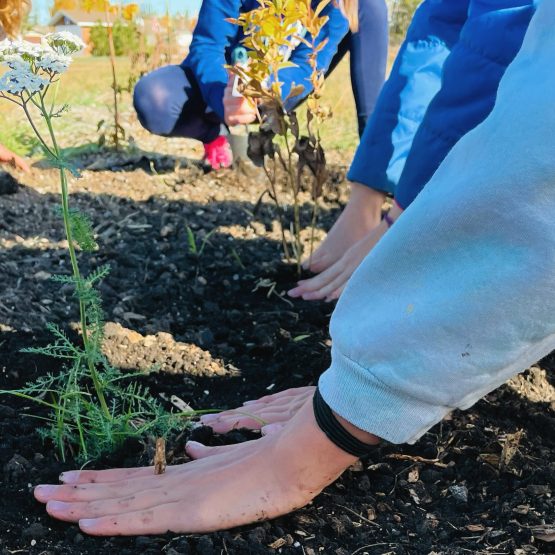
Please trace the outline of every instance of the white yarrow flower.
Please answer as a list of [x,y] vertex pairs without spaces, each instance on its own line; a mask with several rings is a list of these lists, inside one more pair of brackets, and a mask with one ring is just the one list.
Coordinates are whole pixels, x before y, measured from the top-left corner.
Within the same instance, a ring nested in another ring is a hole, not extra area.
[[44,39],[49,46],[57,52],[64,55],[68,55],[76,53],[85,48],[85,43],[76,34],[69,32],[57,32],[46,35]]
[[72,61],[71,57],[51,51],[45,54],[35,62],[37,68],[53,74],[61,74],[67,71]]
[[10,39],[5,39],[2,41],[0,41],[0,63],[4,61],[7,56],[10,56],[16,53],[16,49],[14,48],[14,44]]
[[6,54],[3,59],[3,63],[13,70],[24,72],[25,71],[31,71],[30,64],[18,54]]
[[41,58],[47,51],[45,47],[41,45],[22,41],[17,42],[13,43],[15,50],[21,57],[30,62],[34,61]]
[[0,77],[0,92],[6,92],[13,95],[20,95],[24,92],[26,92],[30,95],[36,94],[44,88],[49,82],[47,79],[42,78],[42,77],[22,68],[17,69],[11,69]]
[[10,69],[0,77],[0,92],[21,96],[26,91],[30,96],[38,93],[54,80],[54,76],[66,72],[72,61],[70,54],[77,52],[84,46],[80,38],[70,32],[48,34],[42,44],[36,44],[23,41],[13,41],[5,40],[0,42],[0,61]]

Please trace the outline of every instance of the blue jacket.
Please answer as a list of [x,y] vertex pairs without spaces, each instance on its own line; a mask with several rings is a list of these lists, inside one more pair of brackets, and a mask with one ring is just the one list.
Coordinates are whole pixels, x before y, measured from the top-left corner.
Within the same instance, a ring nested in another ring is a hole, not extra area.
[[[254,9],[259,6],[257,0],[204,0],[200,12],[189,53],[182,66],[191,70],[195,76],[205,102],[223,119],[224,112],[222,99],[227,81],[227,73],[223,65],[230,63],[231,52],[240,43],[243,36],[239,27],[226,21],[226,18],[235,18],[240,14]],[[326,71],[330,65],[340,43],[349,31],[348,21],[337,7],[331,3],[323,10],[322,15],[326,15],[330,18],[317,40],[317,44],[328,38],[327,44],[320,52],[317,59],[319,69]],[[294,100],[298,102],[311,91],[308,79],[311,72],[308,62],[309,48],[305,45],[301,45],[295,49],[290,60],[298,66],[280,71],[280,79],[283,83],[283,97],[286,98],[293,83],[305,86],[304,94]]]
[[535,10],[534,0],[425,0],[417,10],[388,80],[378,100],[375,111],[366,128],[348,176],[351,180],[394,194],[401,207],[406,208],[431,178],[445,157],[458,140],[486,118],[494,106],[499,83],[507,67],[511,63],[521,47],[523,39]]

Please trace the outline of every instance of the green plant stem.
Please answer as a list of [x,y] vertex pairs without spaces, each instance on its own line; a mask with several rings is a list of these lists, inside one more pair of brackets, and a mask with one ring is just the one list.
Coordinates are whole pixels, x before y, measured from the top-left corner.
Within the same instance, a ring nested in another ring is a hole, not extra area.
[[49,112],[49,116],[52,117],[56,103],[57,98],[59,90],[60,83],[60,79],[58,79],[55,83],[54,91],[50,109]]
[[36,126],[33,121],[30,113],[25,102],[23,102],[22,107],[31,126],[36,135],[43,147],[46,151],[51,157],[56,158],[56,154],[52,150],[47,144]]
[[61,198],[64,226],[68,244],[68,248],[73,274],[76,284],[78,296],[81,327],[84,347],[87,354],[87,365],[102,409],[106,417],[110,420],[111,416],[104,394],[100,378],[92,360],[90,342],[89,342],[85,303],[82,299],[82,279],[78,264],[70,221],[69,202],[69,193],[66,169],[63,167],[61,153],[59,146],[56,139],[51,119],[46,108],[44,101],[44,96],[41,95],[41,110],[46,122],[52,142],[54,154],[60,165]]

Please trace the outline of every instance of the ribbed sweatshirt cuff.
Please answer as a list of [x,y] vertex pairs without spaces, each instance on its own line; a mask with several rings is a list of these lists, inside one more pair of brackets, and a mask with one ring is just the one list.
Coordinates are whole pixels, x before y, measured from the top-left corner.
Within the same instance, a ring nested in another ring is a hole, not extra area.
[[432,405],[416,398],[405,395],[402,391],[394,390],[373,373],[371,368],[365,368],[332,347],[332,365],[319,379],[319,388],[323,398],[333,411],[355,426],[376,436],[395,444],[414,443],[435,424],[440,421],[453,409],[449,407]]

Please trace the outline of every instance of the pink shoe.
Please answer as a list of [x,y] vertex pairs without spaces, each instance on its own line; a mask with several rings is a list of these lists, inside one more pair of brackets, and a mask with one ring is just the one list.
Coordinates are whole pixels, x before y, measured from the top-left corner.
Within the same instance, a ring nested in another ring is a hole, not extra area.
[[204,144],[205,155],[204,159],[207,164],[209,164],[212,169],[216,170],[222,168],[229,168],[233,162],[233,158],[231,148],[226,136],[218,136],[214,141]]

